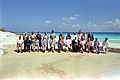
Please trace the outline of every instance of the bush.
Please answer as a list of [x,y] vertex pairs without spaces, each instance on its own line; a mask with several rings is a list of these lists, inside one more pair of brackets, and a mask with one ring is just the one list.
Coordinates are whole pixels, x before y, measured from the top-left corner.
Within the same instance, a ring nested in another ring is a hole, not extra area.
[[6,32],[5,28],[0,28],[0,31]]

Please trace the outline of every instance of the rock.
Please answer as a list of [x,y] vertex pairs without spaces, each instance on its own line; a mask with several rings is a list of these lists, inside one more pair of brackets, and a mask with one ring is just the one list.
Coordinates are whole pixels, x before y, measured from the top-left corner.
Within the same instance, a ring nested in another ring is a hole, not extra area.
[[3,49],[0,49],[0,56],[4,54],[4,53]]
[[0,55],[4,55],[9,52],[8,51],[8,50],[3,48],[0,48]]

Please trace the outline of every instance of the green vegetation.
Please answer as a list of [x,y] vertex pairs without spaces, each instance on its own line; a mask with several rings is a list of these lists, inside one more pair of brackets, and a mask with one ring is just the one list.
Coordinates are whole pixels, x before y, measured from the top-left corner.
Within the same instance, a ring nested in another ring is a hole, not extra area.
[[6,29],[4,28],[0,28],[0,31],[6,32]]

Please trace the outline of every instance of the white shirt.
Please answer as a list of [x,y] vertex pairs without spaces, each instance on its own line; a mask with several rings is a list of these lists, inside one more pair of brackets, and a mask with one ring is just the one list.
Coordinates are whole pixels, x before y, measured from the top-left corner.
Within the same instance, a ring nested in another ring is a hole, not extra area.
[[30,36],[32,37],[30,38],[34,38],[33,39],[37,36],[34,34]]
[[81,38],[83,34],[81,33],[82,34],[78,34],[78,40],[81,41]]
[[72,38],[72,40],[75,39],[75,36],[78,40],[78,36],[77,35],[73,35]]
[[103,41],[102,45],[104,46],[102,47],[109,47],[109,42],[107,41]]
[[80,42],[81,45],[85,45],[86,43],[86,41],[84,40]]
[[21,39],[17,41],[20,45],[21,44],[23,43],[23,40]]
[[65,43],[69,48],[71,43],[72,43],[70,39],[66,39],[68,40],[65,40]]

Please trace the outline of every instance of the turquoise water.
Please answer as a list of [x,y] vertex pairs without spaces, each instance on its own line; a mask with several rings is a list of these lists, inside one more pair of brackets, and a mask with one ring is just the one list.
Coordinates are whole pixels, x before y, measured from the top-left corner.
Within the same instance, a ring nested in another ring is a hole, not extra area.
[[[110,43],[120,43],[120,32],[95,32],[91,33],[94,35],[94,38],[98,38],[101,43],[104,39],[105,38],[107,37],[108,38]],[[56,36],[57,39],[58,37],[60,33],[61,32],[55,32]],[[63,32],[63,33],[65,37],[68,33],[69,32]],[[44,35],[44,32],[41,32],[41,35]],[[70,32],[71,36],[73,35],[73,32]],[[51,32],[48,32],[48,34],[49,36]],[[31,32],[28,32],[28,34],[31,34]],[[23,34],[25,32],[20,32]],[[87,32],[86,34],[88,34]],[[36,32],[35,33],[36,35]]]

